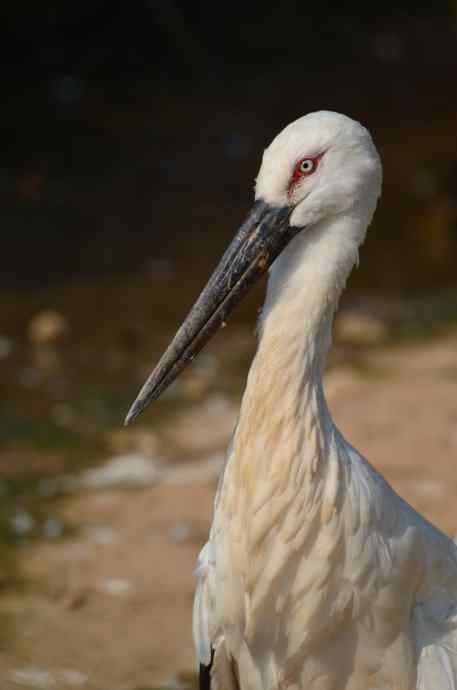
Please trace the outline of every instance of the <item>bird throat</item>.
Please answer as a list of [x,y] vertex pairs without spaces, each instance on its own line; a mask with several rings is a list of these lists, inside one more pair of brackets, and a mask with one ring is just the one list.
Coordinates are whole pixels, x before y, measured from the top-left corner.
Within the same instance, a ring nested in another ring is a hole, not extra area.
[[331,318],[323,318],[312,329],[292,313],[293,328],[285,330],[284,323],[276,323],[274,313],[264,323],[257,353],[250,371],[242,404],[239,423],[234,438],[233,459],[240,473],[239,479],[248,495],[253,495],[260,480],[264,480],[272,486],[279,484],[278,488],[285,489],[290,482],[299,482],[304,472],[308,471],[314,474],[325,459],[327,447],[328,431],[332,426],[322,387],[322,369],[325,363],[330,338]]

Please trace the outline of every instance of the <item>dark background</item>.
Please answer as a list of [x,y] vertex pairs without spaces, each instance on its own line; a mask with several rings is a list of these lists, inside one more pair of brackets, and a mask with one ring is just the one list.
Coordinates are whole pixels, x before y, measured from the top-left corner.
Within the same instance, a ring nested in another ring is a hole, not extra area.
[[172,0],[127,2],[37,2],[2,3],[0,21],[3,28],[0,44],[0,71],[3,96],[0,111],[0,200],[2,217],[1,288],[16,291],[97,276],[137,276],[180,258],[202,273],[210,267],[251,202],[253,183],[263,148],[286,123],[311,110],[337,109],[363,121],[372,130],[385,165],[384,197],[353,285],[366,291],[399,291],[434,288],[452,283],[455,275],[457,166],[456,120],[457,108],[457,5],[449,0],[432,3],[402,2],[364,3],[179,2]]

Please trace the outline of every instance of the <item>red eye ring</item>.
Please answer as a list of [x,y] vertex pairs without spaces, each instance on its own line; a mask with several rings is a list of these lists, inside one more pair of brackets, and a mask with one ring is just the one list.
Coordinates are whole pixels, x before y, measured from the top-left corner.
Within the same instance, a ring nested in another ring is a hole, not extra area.
[[304,177],[308,177],[315,172],[323,155],[323,153],[316,156],[307,156],[299,160],[296,165],[289,185],[288,195],[291,195],[296,186]]

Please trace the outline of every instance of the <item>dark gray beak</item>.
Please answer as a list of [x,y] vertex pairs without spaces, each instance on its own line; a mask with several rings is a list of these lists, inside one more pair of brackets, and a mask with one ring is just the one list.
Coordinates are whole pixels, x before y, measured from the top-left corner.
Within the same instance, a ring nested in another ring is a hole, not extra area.
[[226,251],[203,291],[156,367],[140,391],[125,420],[126,425],[132,421],[171,384],[184,368],[191,362],[226,319],[236,305],[266,271],[289,242],[302,229],[288,225],[293,208],[288,206],[282,207],[273,207],[260,200],[258,200]]

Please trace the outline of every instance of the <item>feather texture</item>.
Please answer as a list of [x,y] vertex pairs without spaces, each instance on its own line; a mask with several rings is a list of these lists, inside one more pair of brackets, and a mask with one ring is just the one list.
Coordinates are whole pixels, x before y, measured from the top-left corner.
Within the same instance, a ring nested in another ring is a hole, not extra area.
[[355,262],[380,190],[381,171],[378,156],[366,130],[341,115],[319,113],[303,118],[284,130],[265,153],[257,184],[257,193],[270,203],[282,204],[289,174],[299,156],[326,151],[319,168],[320,178],[303,184],[296,193],[293,221],[306,228],[289,245],[273,266],[259,330],[259,343],[242,402],[240,416],[216,498],[213,523],[208,543],[200,554],[194,613],[194,634],[198,660],[207,667],[215,648],[212,676],[217,690],[432,690],[457,690],[457,549],[454,543],[415,512],[341,435],[332,419],[323,393],[322,374],[331,340],[332,317],[343,287]]

